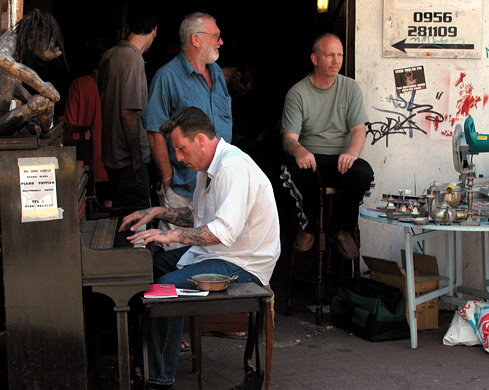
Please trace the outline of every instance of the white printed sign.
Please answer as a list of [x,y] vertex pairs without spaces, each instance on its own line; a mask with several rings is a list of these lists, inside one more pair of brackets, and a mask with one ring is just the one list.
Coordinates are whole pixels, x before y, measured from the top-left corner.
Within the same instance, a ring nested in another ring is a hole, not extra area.
[[433,0],[428,2],[424,0],[384,0],[383,57],[460,58],[481,58],[482,48],[482,0]]
[[22,217],[22,222],[44,221],[58,219],[62,219],[63,210],[58,208],[57,202],[56,179],[56,170],[58,167],[57,159],[48,157],[46,158],[18,158]]

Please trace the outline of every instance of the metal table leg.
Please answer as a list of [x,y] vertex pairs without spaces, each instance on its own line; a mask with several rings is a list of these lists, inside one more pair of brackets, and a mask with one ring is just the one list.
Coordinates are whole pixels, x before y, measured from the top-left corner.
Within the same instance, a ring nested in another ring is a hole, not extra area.
[[418,345],[417,334],[417,321],[415,315],[416,306],[415,301],[414,267],[413,262],[412,246],[411,235],[409,228],[404,228],[405,247],[406,265],[407,287],[408,300],[409,316],[409,322],[411,342],[411,348],[416,349]]

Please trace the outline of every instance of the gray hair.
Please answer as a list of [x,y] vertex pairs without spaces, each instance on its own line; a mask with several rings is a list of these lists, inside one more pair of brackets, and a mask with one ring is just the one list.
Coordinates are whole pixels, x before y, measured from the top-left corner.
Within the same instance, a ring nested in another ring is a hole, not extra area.
[[191,36],[196,33],[203,30],[204,20],[209,19],[215,22],[215,18],[208,14],[200,12],[195,12],[186,16],[183,20],[180,25],[179,34],[181,46],[182,49],[186,49],[190,42]]
[[337,39],[340,43],[342,43],[341,40],[336,34],[328,32],[329,33],[325,33],[317,37],[314,42],[312,48],[312,53],[317,54],[320,49],[320,45],[321,41],[325,38],[333,38]]

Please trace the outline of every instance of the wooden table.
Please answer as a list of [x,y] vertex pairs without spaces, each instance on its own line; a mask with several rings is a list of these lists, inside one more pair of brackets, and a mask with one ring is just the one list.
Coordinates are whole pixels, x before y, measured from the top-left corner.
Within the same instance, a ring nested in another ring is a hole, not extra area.
[[[144,308],[142,322],[142,362],[144,389],[150,389],[148,363],[148,327],[150,319],[158,317],[185,316],[198,316],[209,314],[249,313],[249,325],[248,334],[244,356],[244,365],[245,377],[243,381],[237,388],[242,389],[262,389],[264,373],[260,359],[261,338],[263,326],[263,315],[266,310],[267,301],[271,296],[270,292],[254,283],[236,283],[229,285],[225,291],[217,292],[210,292],[208,296],[189,296],[178,298],[154,299],[143,299]],[[199,390],[202,389],[202,376],[201,363],[200,359],[196,363],[197,367],[193,369],[197,375]],[[201,357],[201,345],[198,341],[193,347],[193,356]],[[200,321],[196,320],[193,324],[199,327]],[[253,366],[253,353],[255,357],[255,363]],[[200,331],[197,327],[197,335]],[[267,349],[267,353],[272,352]]]

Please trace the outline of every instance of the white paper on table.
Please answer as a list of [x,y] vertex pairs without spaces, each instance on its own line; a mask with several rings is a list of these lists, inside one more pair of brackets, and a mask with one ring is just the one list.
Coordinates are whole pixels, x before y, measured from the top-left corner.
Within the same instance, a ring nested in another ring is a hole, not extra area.
[[176,288],[178,296],[207,296],[209,293],[209,291],[205,291],[189,289],[186,289]]

